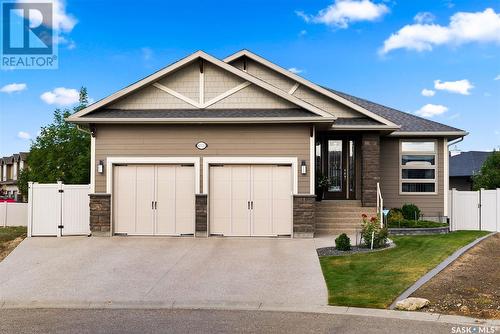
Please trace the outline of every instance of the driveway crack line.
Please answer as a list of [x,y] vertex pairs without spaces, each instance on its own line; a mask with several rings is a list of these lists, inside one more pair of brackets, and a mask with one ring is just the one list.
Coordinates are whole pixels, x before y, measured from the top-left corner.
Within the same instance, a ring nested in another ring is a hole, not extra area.
[[146,293],[143,297],[147,297],[149,295],[159,282],[160,282],[176,267],[178,263],[182,261],[191,251],[193,249],[197,246],[196,245],[194,242],[193,245],[189,248],[186,251],[182,256],[178,258],[172,266],[155,282]]

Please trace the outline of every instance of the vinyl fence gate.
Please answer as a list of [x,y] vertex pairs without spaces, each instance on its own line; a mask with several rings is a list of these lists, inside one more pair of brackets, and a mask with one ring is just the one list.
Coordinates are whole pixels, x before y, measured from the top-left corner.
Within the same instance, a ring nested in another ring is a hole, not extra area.
[[61,182],[54,184],[42,184],[30,182],[28,194],[28,237],[37,236],[51,236],[86,235],[90,235],[89,220],[89,199],[90,185],[66,185]]
[[467,191],[458,191],[454,189],[449,192],[450,229],[453,231],[460,230],[471,230],[500,231],[500,189],[493,190]]

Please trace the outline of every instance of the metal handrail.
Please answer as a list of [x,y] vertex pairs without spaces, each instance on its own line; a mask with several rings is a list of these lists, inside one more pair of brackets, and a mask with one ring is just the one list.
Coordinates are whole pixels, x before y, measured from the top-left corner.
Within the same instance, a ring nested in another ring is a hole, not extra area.
[[383,227],[383,199],[380,188],[380,184],[381,183],[377,182],[377,214],[380,220],[381,227]]

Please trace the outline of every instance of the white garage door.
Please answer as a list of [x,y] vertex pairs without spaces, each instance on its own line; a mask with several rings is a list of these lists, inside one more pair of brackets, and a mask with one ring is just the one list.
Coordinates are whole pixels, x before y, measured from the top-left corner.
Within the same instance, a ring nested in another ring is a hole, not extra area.
[[115,166],[113,172],[113,211],[114,233],[133,235],[171,235],[194,234],[195,214],[195,172],[193,166],[168,165],[129,165],[125,166]]
[[227,165],[223,166],[210,166],[210,233],[228,236],[266,236],[291,235],[292,229],[292,177],[291,166],[245,165]]

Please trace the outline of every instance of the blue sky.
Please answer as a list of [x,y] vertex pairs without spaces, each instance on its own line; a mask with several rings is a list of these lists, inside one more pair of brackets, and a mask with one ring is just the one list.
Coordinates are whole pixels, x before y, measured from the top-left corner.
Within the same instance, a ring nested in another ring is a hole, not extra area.
[[71,107],[75,89],[85,85],[92,100],[98,100],[186,55],[199,49],[221,58],[241,49],[246,48],[286,68],[296,68],[305,78],[326,86],[413,113],[418,113],[436,121],[467,130],[471,133],[458,147],[463,150],[488,150],[500,147],[500,1],[421,0],[417,1],[340,0],[320,1],[195,1],[75,1],[57,2],[56,19],[62,36],[59,46],[59,68],[55,70],[0,70],[0,156],[29,149],[30,139],[36,137],[40,127],[50,122],[54,108]]

